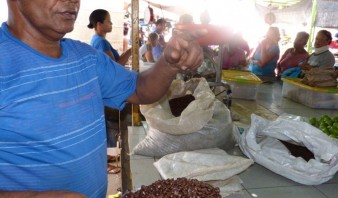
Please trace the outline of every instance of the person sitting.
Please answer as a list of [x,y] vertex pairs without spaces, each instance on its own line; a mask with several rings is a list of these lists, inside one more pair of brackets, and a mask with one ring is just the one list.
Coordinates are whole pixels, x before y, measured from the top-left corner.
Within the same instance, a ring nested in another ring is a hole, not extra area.
[[280,41],[280,36],[279,29],[276,27],[270,27],[267,32],[265,39],[264,38],[257,47],[254,53],[253,54],[251,62],[249,66],[249,70],[253,73],[257,75],[262,76],[275,77],[275,69],[277,66],[277,62],[279,58],[280,51],[278,43],[279,39]]
[[240,32],[239,32],[234,35],[234,39],[235,39],[237,44],[239,48],[243,50],[245,53],[245,57],[248,59],[251,53],[251,50],[247,41],[245,40]]
[[108,55],[111,59],[117,62],[122,65],[125,65],[131,55],[131,47],[127,50],[120,56],[117,50],[113,48],[111,44],[106,39],[106,34],[112,31],[112,27],[113,23],[111,22],[111,18],[109,12],[106,10],[102,9],[98,9],[93,11],[90,15],[89,20],[89,24],[86,26],[91,29],[95,28],[95,33],[92,38],[90,42],[90,45],[98,50],[102,51]]
[[153,47],[154,47],[158,44],[158,40],[159,38],[157,33],[154,32],[149,34],[148,39],[145,44],[142,45],[139,49],[139,56],[141,57],[142,61],[147,62],[155,62],[152,52]]
[[179,19],[178,24],[194,24],[194,20],[192,15],[188,14],[184,14],[180,16]]
[[332,40],[329,46],[330,51],[336,56],[338,56],[338,33],[336,33],[335,36],[335,40]]
[[321,30],[316,34],[314,46],[315,48],[315,52],[311,54],[307,60],[307,61],[300,65],[301,69],[304,70],[309,70],[314,67],[325,67],[330,68],[334,66],[335,62],[335,58],[333,54],[329,51],[329,46],[332,40],[332,36],[330,32],[326,30]]
[[[309,34],[306,32],[298,32],[293,44],[293,47],[286,50],[280,59],[277,65],[277,76],[280,77],[297,77],[300,72],[299,64],[305,62],[309,55],[307,51],[304,48],[307,43],[309,38]],[[290,71],[290,68],[294,68],[292,69]]]
[[223,60],[223,64],[222,68],[225,69],[241,69],[247,65],[246,57],[246,53],[239,45],[239,40],[233,38],[233,39],[230,40],[228,47],[224,49]]

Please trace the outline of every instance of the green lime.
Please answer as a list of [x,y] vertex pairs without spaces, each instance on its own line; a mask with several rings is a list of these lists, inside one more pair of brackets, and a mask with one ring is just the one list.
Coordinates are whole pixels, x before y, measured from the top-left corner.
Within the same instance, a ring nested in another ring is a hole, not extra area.
[[333,134],[338,135],[338,127],[336,127],[332,126],[329,130],[330,133]]
[[325,129],[328,125],[329,126],[326,122],[320,122],[319,125],[320,129],[321,127],[325,127]]
[[327,122],[332,122],[334,121],[330,118],[324,118],[324,121]]
[[335,122],[338,122],[338,116],[336,116],[331,119]]
[[309,120],[310,124],[314,126],[316,125],[317,121],[318,120],[314,117],[311,117]]
[[335,122],[331,125],[334,127],[338,128],[338,122]]
[[331,118],[329,116],[325,114],[326,115],[324,115],[320,118]]
[[330,135],[331,134],[327,128],[321,128],[323,129],[319,129],[321,130],[326,134]]

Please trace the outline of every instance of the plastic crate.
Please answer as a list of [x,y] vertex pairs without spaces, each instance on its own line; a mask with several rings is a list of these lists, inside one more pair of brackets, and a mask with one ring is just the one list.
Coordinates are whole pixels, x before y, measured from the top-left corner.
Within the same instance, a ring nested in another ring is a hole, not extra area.
[[232,98],[246,99],[249,100],[256,100],[257,94],[261,83],[262,83],[261,79],[256,76],[256,75],[252,73],[247,71],[231,70],[223,70],[222,73],[222,80],[229,84],[231,88],[232,92]]
[[312,87],[301,83],[300,80],[302,79],[294,78],[284,78],[282,79],[283,83],[282,93],[283,97],[288,98],[292,100],[300,103],[312,108],[331,109],[338,109],[338,89],[336,88],[322,88]]

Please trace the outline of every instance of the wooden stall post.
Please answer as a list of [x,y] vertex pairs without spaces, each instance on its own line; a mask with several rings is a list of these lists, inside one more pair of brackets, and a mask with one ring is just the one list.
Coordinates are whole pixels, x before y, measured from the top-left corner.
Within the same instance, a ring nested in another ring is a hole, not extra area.
[[[139,72],[139,51],[140,43],[139,30],[139,0],[132,0],[131,5],[132,10],[131,11],[131,18],[132,32],[131,30],[132,36],[132,69]],[[133,104],[132,107],[132,125],[135,126],[140,126],[141,124],[139,105]]]

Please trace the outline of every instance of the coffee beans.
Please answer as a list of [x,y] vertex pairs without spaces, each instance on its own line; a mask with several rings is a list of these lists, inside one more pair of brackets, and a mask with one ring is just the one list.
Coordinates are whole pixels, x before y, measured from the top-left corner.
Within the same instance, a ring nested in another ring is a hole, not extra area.
[[195,100],[195,97],[193,95],[189,94],[184,96],[172,99],[169,100],[169,105],[172,113],[175,117],[179,117],[184,109],[193,101]]
[[173,179],[159,180],[148,186],[141,186],[141,189],[136,192],[129,192],[122,197],[127,198],[221,198],[220,192],[219,188],[216,188],[204,182],[199,181],[195,179],[179,178],[175,180]]

